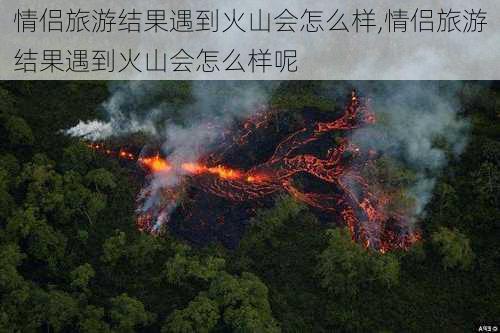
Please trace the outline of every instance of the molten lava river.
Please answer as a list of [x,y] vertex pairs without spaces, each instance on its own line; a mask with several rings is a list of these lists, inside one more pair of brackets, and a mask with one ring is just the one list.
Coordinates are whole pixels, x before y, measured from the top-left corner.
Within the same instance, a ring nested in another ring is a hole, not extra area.
[[[252,214],[275,194],[287,193],[324,215],[331,216],[330,221],[342,221],[350,230],[353,240],[382,253],[394,249],[406,249],[419,239],[419,234],[412,228],[408,217],[385,209],[391,200],[387,196],[371,193],[367,182],[361,175],[361,169],[378,156],[378,152],[358,146],[349,141],[349,133],[358,128],[375,123],[376,119],[367,102],[353,93],[343,112],[333,119],[315,119],[305,114],[298,129],[278,128],[287,126],[287,122],[279,119],[279,113],[269,110],[258,113],[224,134],[216,149],[199,160],[174,162],[158,154],[142,154],[138,156],[124,149],[116,153],[119,158],[137,161],[147,172],[147,182],[138,197],[137,227],[146,232],[160,233],[167,224],[194,241],[199,241],[200,235],[224,242],[226,238],[235,238],[232,229],[238,228],[239,221],[248,221]],[[92,143],[91,148],[111,155],[114,151],[105,149],[103,145]],[[176,215],[184,224],[174,222]],[[221,229],[222,235],[214,236]],[[280,139],[279,133],[286,133]]]

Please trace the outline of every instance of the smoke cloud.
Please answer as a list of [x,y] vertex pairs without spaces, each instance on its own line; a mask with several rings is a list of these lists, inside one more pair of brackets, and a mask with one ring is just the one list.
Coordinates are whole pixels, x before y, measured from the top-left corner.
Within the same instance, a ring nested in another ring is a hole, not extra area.
[[182,112],[184,118],[181,124],[168,123],[164,131],[165,143],[163,147],[164,151],[174,163],[178,161],[195,161],[220,139],[224,129],[229,128],[235,121],[243,119],[255,114],[259,107],[267,104],[275,84],[262,82],[231,82],[213,81],[208,84],[202,81],[193,82],[193,98],[195,102],[187,107]]
[[[189,94],[189,104],[176,104],[168,100],[176,97],[160,82],[127,82],[111,86],[111,96],[102,106],[105,121],[97,120],[81,122],[66,133],[90,140],[101,140],[114,136],[119,136],[137,132],[145,132],[158,138],[163,142],[162,152],[174,167],[168,174],[153,174],[139,197],[139,212],[156,211],[159,217],[156,223],[157,229],[166,221],[176,206],[177,198],[166,196],[166,191],[177,192],[183,178],[182,168],[175,168],[183,163],[196,161],[216,146],[224,132],[239,120],[251,116],[262,106],[267,104],[273,91],[280,84],[275,82],[209,81],[196,81],[191,83]],[[347,83],[357,88],[362,95],[371,98],[370,103],[379,121],[374,125],[355,130],[351,135],[351,140],[360,146],[374,149],[398,160],[414,172],[416,179],[407,192],[415,201],[414,218],[425,215],[425,208],[431,198],[436,181],[451,158],[459,157],[467,143],[469,121],[460,115],[457,93],[461,87],[461,83],[447,83],[415,81],[395,82],[380,82],[359,82]],[[346,92],[347,82],[331,82],[323,85],[327,89],[321,93],[336,100]],[[343,179],[349,185],[349,179]]]
[[148,94],[154,94],[158,89],[158,85],[152,82],[142,81],[131,81],[129,82],[111,86],[111,96],[101,107],[103,115],[106,120],[81,121],[74,127],[66,131],[67,134],[75,137],[79,137],[93,141],[104,140],[114,136],[119,136],[133,133],[142,132],[153,135],[158,135],[158,130],[157,125],[160,118],[162,106],[161,105],[145,110],[140,110],[140,101]]
[[395,82],[379,83],[378,91],[373,93],[372,88],[366,88],[365,95],[372,97],[371,104],[379,120],[376,125],[356,130],[352,136],[353,142],[378,150],[402,162],[416,174],[416,181],[409,189],[409,195],[415,199],[416,204],[415,213],[416,217],[425,214],[425,207],[432,197],[432,192],[437,179],[450,160],[459,156],[465,148],[468,139],[469,121],[460,115],[461,111],[457,94],[461,86],[460,82],[446,83],[418,81]]
[[[178,197],[169,196],[169,191],[181,186],[183,171],[179,167],[182,163],[197,161],[214,147],[222,137],[223,133],[237,121],[252,115],[267,104],[274,88],[277,84],[273,82],[249,82],[213,81],[208,84],[202,81],[196,81],[191,84],[189,100],[193,102],[179,106],[164,98],[165,92],[161,82],[127,82],[111,88],[111,96],[101,107],[107,121],[94,120],[87,122],[81,122],[76,126],[66,131],[67,134],[94,141],[140,132],[152,135],[163,142],[162,151],[173,168],[166,174],[160,173],[151,175],[147,185],[143,189],[138,198],[139,205],[138,213],[156,211],[155,231],[168,220],[171,213],[176,207]],[[156,100],[156,103],[144,103],[144,100]]]

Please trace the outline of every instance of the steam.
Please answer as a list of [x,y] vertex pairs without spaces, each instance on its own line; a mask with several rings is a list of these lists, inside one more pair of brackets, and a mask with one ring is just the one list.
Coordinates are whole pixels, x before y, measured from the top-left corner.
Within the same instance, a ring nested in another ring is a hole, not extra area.
[[194,82],[192,88],[193,104],[183,108],[180,121],[167,121],[163,131],[159,133],[164,141],[162,148],[164,154],[173,167],[168,173],[159,173],[151,175],[148,185],[143,188],[138,200],[139,204],[138,213],[153,212],[152,216],[158,216],[154,223],[153,231],[157,231],[168,222],[179,201],[179,188],[183,187],[182,180],[185,172],[179,167],[182,163],[197,161],[211,151],[223,137],[224,132],[237,121],[253,115],[259,108],[267,104],[275,83],[231,82],[212,82],[208,85],[203,82]]
[[157,219],[154,223],[154,230],[158,230],[168,219],[177,206],[178,198],[174,194],[181,185],[183,170],[177,167],[183,163],[196,161],[210,151],[222,137],[225,131],[237,121],[249,117],[259,110],[259,106],[266,106],[272,91],[277,84],[273,82],[250,82],[212,81],[208,84],[202,80],[191,83],[189,100],[193,103],[181,107],[172,100],[179,96],[167,90],[173,87],[163,82],[132,81],[117,84],[111,87],[111,96],[101,107],[104,120],[80,121],[76,126],[65,131],[69,135],[93,141],[103,140],[139,132],[151,135],[163,141],[162,152],[174,167],[170,172],[153,174],[138,196],[138,213],[153,212]]
[[376,125],[356,130],[353,134],[352,141],[366,147],[371,147],[401,161],[415,173],[416,181],[409,189],[409,195],[415,199],[415,217],[422,217],[425,213],[425,208],[430,200],[437,179],[450,160],[459,156],[463,151],[467,143],[469,123],[460,113],[457,94],[460,84],[416,81],[412,82],[402,82],[384,83],[383,92],[367,93],[365,95],[374,96],[371,103],[379,120]]
[[173,163],[189,161],[195,161],[205,153],[222,138],[224,131],[234,124],[238,120],[244,119],[254,114],[263,105],[267,105],[274,83],[238,82],[223,82],[213,81],[208,84],[204,82],[194,82],[192,96],[196,102],[185,108],[182,113],[185,117],[182,124],[168,123],[164,132],[165,142],[163,149]]
[[69,135],[75,137],[80,137],[92,141],[96,141],[102,139],[108,138],[113,135],[113,127],[112,123],[108,123],[96,120],[86,122],[81,120],[76,126],[65,131]]
[[[66,132],[70,135],[92,140],[101,140],[114,136],[120,136],[138,132],[144,132],[159,138],[163,142],[162,153],[173,167],[166,173],[153,173],[138,197],[138,214],[149,214],[157,219],[153,222],[154,230],[158,230],[166,223],[177,206],[183,185],[184,171],[179,166],[186,162],[195,162],[212,151],[235,122],[249,117],[267,104],[274,89],[280,83],[272,82],[262,82],[198,81],[191,84],[189,94],[190,104],[179,106],[171,101],[177,97],[168,91],[168,85],[156,82],[129,82],[119,84],[111,88],[111,97],[101,106],[105,120],[94,120],[80,123]],[[416,178],[407,193],[416,201],[411,223],[425,215],[425,208],[431,198],[437,179],[450,160],[459,156],[467,144],[469,121],[461,116],[457,95],[460,83],[420,82],[407,82],[371,83],[357,82],[353,85],[359,88],[362,96],[370,96],[372,106],[379,121],[374,125],[361,128],[352,132],[350,141],[362,147],[371,148],[395,158],[413,171]],[[345,95],[345,83],[339,82],[325,83],[329,88],[330,97],[336,99],[339,94]],[[355,192],[360,191],[355,181],[347,172],[342,180]],[[379,230],[372,230],[375,235]]]
[[145,95],[154,93],[157,89],[154,84],[150,82],[130,81],[110,88],[112,96],[101,106],[101,110],[107,121],[99,120],[81,121],[74,127],[65,131],[68,135],[81,138],[92,141],[104,140],[114,136],[120,136],[138,132],[142,132],[156,136],[158,132],[157,124],[160,119],[161,111],[161,105],[141,112],[137,108],[140,101]]

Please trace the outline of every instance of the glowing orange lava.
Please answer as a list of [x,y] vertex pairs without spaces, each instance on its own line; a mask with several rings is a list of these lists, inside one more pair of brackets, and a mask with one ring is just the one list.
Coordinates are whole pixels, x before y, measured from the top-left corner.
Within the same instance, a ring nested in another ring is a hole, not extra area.
[[152,172],[158,173],[161,172],[166,172],[172,169],[169,163],[158,155],[157,155],[153,157],[149,157],[139,158],[138,162]]
[[[346,137],[339,139],[335,145],[329,148],[325,158],[316,156],[314,152],[298,153],[310,143],[320,140],[325,133],[351,130],[372,124],[376,121],[375,115],[364,102],[353,93],[343,115],[334,120],[314,123],[291,134],[277,145],[273,155],[266,161],[247,170],[235,169],[217,162],[224,160],[224,153],[210,155],[213,159],[202,159],[211,162],[187,161],[177,166],[159,155],[138,158],[126,149],[121,149],[117,155],[100,144],[89,144],[92,149],[127,160],[137,160],[139,164],[151,173],[158,174],[174,172],[178,175],[187,176],[188,180],[206,192],[237,202],[257,199],[281,191],[286,191],[295,198],[315,208],[334,214],[342,219],[351,233],[353,240],[384,253],[392,249],[406,249],[420,239],[420,234],[409,226],[409,219],[401,214],[387,211],[391,199],[382,193],[371,193],[367,182],[362,176],[361,169],[365,164],[355,159],[364,154],[365,161],[376,158],[378,152],[371,150],[365,150],[348,141]],[[164,223],[179,197],[175,187],[164,191],[162,201],[155,205],[146,209],[139,214],[138,225],[141,230],[156,232],[159,224]],[[248,142],[253,131],[265,126],[271,118],[268,113],[261,112],[243,123],[241,131],[232,140],[239,145]],[[293,177],[301,173],[305,173],[337,189],[327,193],[308,192],[295,185]]]

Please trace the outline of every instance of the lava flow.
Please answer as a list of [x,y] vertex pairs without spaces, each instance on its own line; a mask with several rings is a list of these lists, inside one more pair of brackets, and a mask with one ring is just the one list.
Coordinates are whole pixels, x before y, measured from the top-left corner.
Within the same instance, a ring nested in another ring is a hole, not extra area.
[[[329,213],[342,219],[350,231],[353,239],[370,248],[383,252],[393,249],[406,249],[419,239],[419,234],[410,226],[410,219],[402,214],[391,212],[386,208],[390,201],[388,196],[370,193],[368,184],[361,174],[361,170],[377,152],[366,151],[350,142],[343,135],[333,147],[330,141],[326,156],[318,156],[307,148],[312,144],[325,139],[326,134],[342,131],[348,131],[372,124],[376,121],[375,116],[365,101],[353,94],[342,116],[332,121],[323,121],[307,124],[281,141],[267,160],[246,170],[236,169],[220,163],[225,157],[226,153],[231,147],[241,145],[248,141],[253,132],[264,126],[270,119],[268,113],[262,112],[244,122],[240,131],[236,133],[229,142],[224,143],[219,151],[208,155],[198,161],[186,161],[175,165],[159,155],[139,157],[125,150],[115,153],[101,145],[92,144],[91,147],[110,155],[116,155],[121,158],[135,160],[155,178],[169,177],[172,173],[177,175],[182,179],[172,186],[166,186],[154,193],[148,186],[140,193],[137,225],[140,229],[149,232],[158,232],[161,226],[168,222],[171,214],[180,199],[182,190],[186,182],[204,191],[234,202],[244,202],[258,199],[271,194],[285,191],[297,199],[315,208]],[[321,192],[312,191],[299,186],[295,178],[305,174],[329,186],[329,190]]]

